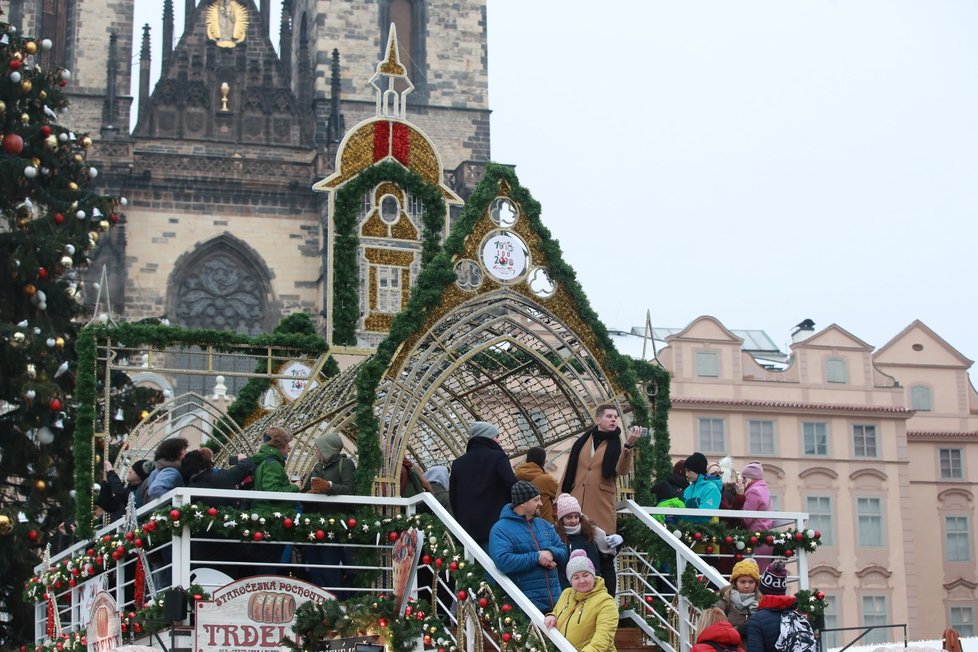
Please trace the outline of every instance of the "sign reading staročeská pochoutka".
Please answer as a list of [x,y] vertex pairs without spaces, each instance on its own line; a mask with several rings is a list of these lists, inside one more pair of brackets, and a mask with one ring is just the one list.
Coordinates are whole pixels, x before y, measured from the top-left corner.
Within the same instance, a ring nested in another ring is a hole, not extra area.
[[217,589],[209,600],[197,602],[195,628],[196,652],[239,652],[284,649],[281,644],[282,639],[293,636],[292,628],[297,608],[306,602],[322,602],[335,599],[332,594],[311,583],[281,576],[256,576],[236,581]]

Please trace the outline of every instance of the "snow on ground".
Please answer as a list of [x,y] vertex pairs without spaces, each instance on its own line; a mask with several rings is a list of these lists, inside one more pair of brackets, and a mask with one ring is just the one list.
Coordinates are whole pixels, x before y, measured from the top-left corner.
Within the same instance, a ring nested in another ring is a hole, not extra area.
[[[942,641],[938,639],[925,641],[909,641],[906,649],[901,642],[870,645],[855,646],[848,648],[845,652],[942,652]],[[978,637],[962,637],[960,640],[962,652],[978,652]],[[828,652],[836,652],[842,648],[829,648]]]

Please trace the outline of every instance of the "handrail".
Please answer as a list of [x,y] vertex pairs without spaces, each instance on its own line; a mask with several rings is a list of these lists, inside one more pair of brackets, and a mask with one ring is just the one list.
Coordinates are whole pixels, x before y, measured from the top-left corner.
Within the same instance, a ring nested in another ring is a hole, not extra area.
[[[498,570],[490,557],[458,523],[432,494],[425,492],[410,498],[365,496],[352,494],[332,496],[317,494],[303,494],[287,492],[264,492],[183,487],[178,487],[141,507],[137,512],[137,516],[145,516],[166,505],[183,506],[195,500],[210,498],[237,499],[265,502],[283,502],[309,504],[347,504],[361,506],[405,507],[410,514],[418,505],[423,504],[437,517],[461,545],[469,559],[474,559],[495,582],[530,619],[560,652],[575,652],[575,649],[557,629],[547,629],[544,624],[544,614],[529,600],[510,578]],[[179,544],[186,549],[174,556],[174,560],[189,560],[189,538],[174,531],[174,544]],[[174,585],[189,585],[189,563],[182,563],[186,568],[173,568]],[[77,543],[50,559],[52,563],[76,554],[86,548],[88,541]],[[98,530],[93,537],[97,538],[120,530],[124,523],[124,519],[119,519]],[[35,572],[47,571],[45,563],[35,565]]]

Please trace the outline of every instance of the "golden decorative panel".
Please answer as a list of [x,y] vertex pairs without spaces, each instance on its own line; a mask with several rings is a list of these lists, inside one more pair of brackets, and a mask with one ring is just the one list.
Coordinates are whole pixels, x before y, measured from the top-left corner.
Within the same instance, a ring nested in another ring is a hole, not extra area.
[[364,255],[367,261],[374,265],[384,265],[404,267],[408,267],[415,261],[415,252],[367,247],[364,251]]

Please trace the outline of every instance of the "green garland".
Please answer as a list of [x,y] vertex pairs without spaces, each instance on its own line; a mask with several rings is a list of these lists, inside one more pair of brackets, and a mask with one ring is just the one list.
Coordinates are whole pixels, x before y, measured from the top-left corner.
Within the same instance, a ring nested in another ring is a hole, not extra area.
[[[59,592],[109,570],[116,564],[136,555],[139,549],[151,550],[168,542],[176,531],[188,525],[193,536],[220,537],[242,541],[276,541],[300,544],[316,541],[330,541],[373,546],[397,540],[400,532],[413,527],[419,530],[423,554],[420,562],[432,572],[452,576],[460,603],[468,602],[502,643],[518,643],[531,635],[532,624],[528,617],[513,606],[506,595],[488,584],[486,572],[477,564],[466,562],[459,553],[460,547],[441,522],[430,514],[388,516],[368,508],[347,514],[297,514],[263,506],[245,510],[226,507],[217,508],[195,503],[177,508],[162,508],[150,514],[142,525],[131,531],[103,535],[82,553],[63,560],[28,580],[24,589],[24,598],[36,602],[46,599],[49,592]],[[346,624],[359,630],[377,628],[397,652],[407,652],[419,637],[431,637],[433,645],[444,646],[444,652],[450,652],[447,633],[443,630],[432,607],[427,615],[419,602],[401,620],[394,613],[391,596],[369,597],[346,601]],[[130,618],[152,620],[151,616],[141,612]]]
[[[126,323],[115,326],[91,324],[82,329],[75,346],[78,358],[78,368],[75,397],[78,405],[73,444],[75,501],[77,537],[91,536],[92,530],[92,516],[91,512],[94,459],[92,444],[95,432],[97,397],[97,378],[96,359],[98,342],[110,339],[114,342],[123,343],[128,347],[150,346],[160,348],[176,345],[211,347],[222,352],[237,352],[261,355],[271,346],[298,350],[309,357],[322,355],[329,349],[323,338],[315,334],[268,334],[249,336],[227,331],[189,329],[144,322],[140,323]],[[237,346],[251,347],[242,349]]]
[[696,569],[693,565],[689,564],[684,571],[682,577],[681,594],[688,600],[691,605],[697,609],[702,610],[712,607],[716,602],[718,598],[718,594],[709,588],[708,584],[698,573]]
[[[670,451],[671,444],[668,423],[668,414],[671,407],[670,392],[671,377],[668,371],[658,365],[636,359],[633,363],[639,382],[646,391],[647,398],[652,402],[651,431],[653,435],[650,440],[642,439],[639,444],[640,450],[635,469],[636,477],[658,480],[664,479],[672,470]],[[642,505],[651,505],[655,502],[650,483],[639,483],[636,492],[636,501]],[[648,390],[654,387],[654,396]]]
[[333,292],[330,316],[332,323],[332,340],[337,345],[356,345],[356,326],[360,315],[357,255],[359,244],[357,222],[361,212],[363,195],[372,191],[379,183],[392,182],[423,202],[424,208],[422,220],[422,267],[426,266],[440,252],[440,242],[445,226],[445,203],[439,188],[427,182],[418,174],[393,161],[384,161],[365,170],[336,192],[333,221]]
[[[357,378],[358,407],[356,413],[359,459],[357,474],[358,493],[369,494],[382,462],[379,441],[379,423],[372,409],[380,379],[403,342],[423,327],[429,315],[439,304],[445,288],[455,281],[452,258],[462,252],[466,239],[491,202],[497,195],[500,181],[506,181],[511,189],[512,199],[521,205],[533,229],[540,235],[540,246],[549,261],[549,273],[552,279],[566,289],[579,311],[581,318],[594,333],[601,349],[605,351],[608,371],[626,391],[636,425],[650,426],[648,403],[637,386],[638,377],[629,359],[617,352],[607,330],[591,307],[576,278],[575,272],[563,259],[559,245],[540,220],[540,205],[519,182],[514,172],[505,166],[489,163],[483,179],[471,195],[456,225],[447,239],[443,250],[424,267],[412,291],[408,305],[395,317],[389,333],[379,346],[375,355],[362,366]],[[635,490],[646,500],[650,499],[651,473],[644,471],[635,475]],[[653,453],[649,441],[639,443],[640,457],[651,457]],[[653,461],[652,468],[659,468],[663,463]],[[660,411],[664,420],[667,409]]]
[[818,589],[800,590],[793,595],[796,599],[796,607],[797,611],[804,613],[811,619],[817,619],[822,617],[827,606],[824,592]]

